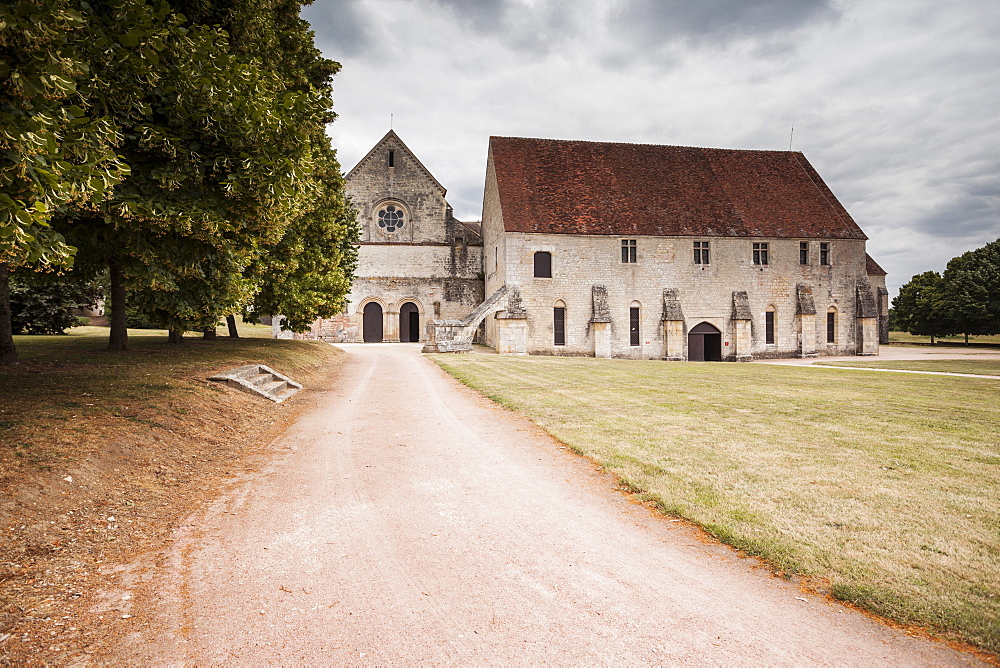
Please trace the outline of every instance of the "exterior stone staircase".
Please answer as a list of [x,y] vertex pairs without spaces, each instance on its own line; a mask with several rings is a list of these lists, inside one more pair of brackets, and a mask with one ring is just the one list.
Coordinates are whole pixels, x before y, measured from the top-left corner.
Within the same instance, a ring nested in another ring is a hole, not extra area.
[[243,391],[259,395],[279,404],[302,389],[302,385],[264,365],[247,365],[211,376],[207,379],[214,381],[224,382],[228,385]]
[[500,302],[503,298],[512,295],[519,301],[520,297],[517,289],[504,285],[462,320],[431,320],[427,326],[428,340],[421,352],[466,352],[472,349],[472,341],[475,331],[483,320],[490,314],[509,307],[508,302]]

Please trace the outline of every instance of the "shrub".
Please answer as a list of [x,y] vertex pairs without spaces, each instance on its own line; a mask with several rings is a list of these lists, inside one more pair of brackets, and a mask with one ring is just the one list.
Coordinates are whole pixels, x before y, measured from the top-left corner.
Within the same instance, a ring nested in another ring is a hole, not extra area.
[[94,281],[75,281],[72,276],[58,276],[25,271],[13,273],[10,283],[10,298],[12,330],[16,334],[64,334],[66,329],[79,325],[78,317],[72,313],[74,309],[94,305],[101,294],[101,287]]

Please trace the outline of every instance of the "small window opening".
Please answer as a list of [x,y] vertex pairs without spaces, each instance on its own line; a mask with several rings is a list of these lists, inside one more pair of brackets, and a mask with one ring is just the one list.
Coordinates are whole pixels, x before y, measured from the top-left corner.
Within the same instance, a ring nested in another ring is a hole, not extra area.
[[389,150],[388,153],[388,167],[393,168],[394,168],[394,150]]
[[770,310],[765,313],[765,343],[771,345],[775,344],[775,312]]
[[820,264],[826,266],[830,265],[830,244],[827,242],[820,242]]
[[633,239],[623,239],[621,242],[621,258],[622,263],[637,263],[637,240]]
[[694,263],[697,264],[707,265],[710,263],[709,244],[711,242],[705,241],[694,241]]
[[554,345],[559,346],[566,346],[565,333],[565,307],[558,306],[553,308]]
[[800,265],[809,265],[809,246],[808,242],[799,242],[799,259]]
[[830,310],[827,314],[827,343],[830,344],[836,343],[836,313],[834,310]]
[[766,242],[755,242],[752,244],[753,258],[753,265],[769,265],[769,244]]
[[640,307],[630,307],[630,346],[640,346]]
[[552,278],[551,259],[551,253],[543,251],[539,251],[534,254],[534,277],[545,278]]

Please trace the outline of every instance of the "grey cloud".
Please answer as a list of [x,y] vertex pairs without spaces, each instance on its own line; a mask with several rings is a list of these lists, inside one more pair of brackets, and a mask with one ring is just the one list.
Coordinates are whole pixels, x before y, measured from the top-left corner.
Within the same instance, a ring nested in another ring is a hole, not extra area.
[[317,36],[317,44],[328,57],[339,60],[366,52],[373,43],[374,37],[370,27],[371,22],[364,9],[360,0],[319,0],[313,4],[304,7],[301,14],[311,25]]
[[509,3],[507,0],[478,0],[474,1],[462,0],[436,0],[437,4],[450,10],[464,23],[473,27],[480,32],[493,32],[500,29],[503,23]]
[[757,34],[770,36],[783,30],[793,29],[814,21],[834,19],[841,13],[827,0],[701,0],[697,2],[682,0],[634,0],[627,4],[617,20],[621,27],[644,36],[649,40],[680,37],[688,37],[698,39],[709,38],[713,41],[727,41],[731,38]]

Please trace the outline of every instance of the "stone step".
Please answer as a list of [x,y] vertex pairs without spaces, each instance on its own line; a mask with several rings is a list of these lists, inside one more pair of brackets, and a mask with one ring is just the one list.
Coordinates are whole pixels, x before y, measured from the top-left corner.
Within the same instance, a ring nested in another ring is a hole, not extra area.
[[268,395],[273,396],[277,395],[289,385],[283,380],[274,380],[272,375],[272,380],[258,386],[261,392]]
[[302,385],[264,365],[248,365],[213,375],[208,380],[224,382],[228,385],[243,391],[256,394],[279,404],[302,389]]
[[266,372],[264,373],[258,373],[247,379],[250,384],[256,387],[260,387],[274,380],[275,377],[272,373]]

